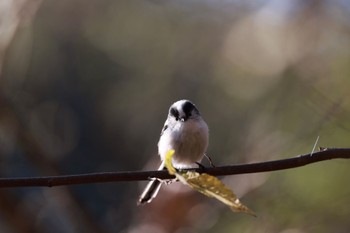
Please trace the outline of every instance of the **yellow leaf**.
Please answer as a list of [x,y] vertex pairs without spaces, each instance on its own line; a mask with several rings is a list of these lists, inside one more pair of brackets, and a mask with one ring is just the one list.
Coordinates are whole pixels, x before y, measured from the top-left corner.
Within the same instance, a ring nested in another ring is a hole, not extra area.
[[172,162],[172,156],[174,155],[175,151],[173,150],[169,150],[166,154],[164,162],[165,163],[165,167],[167,168],[170,175],[175,175],[176,173],[176,169],[173,167]]
[[241,203],[235,194],[224,184],[220,180],[213,176],[209,175],[205,173],[200,174],[196,172],[187,172],[182,175],[188,185],[192,188],[203,194],[216,199],[222,202],[230,207],[233,211],[238,212],[243,212],[251,215],[256,216],[254,212]]
[[220,201],[229,206],[233,211],[238,212],[243,212],[251,215],[256,216],[254,212],[241,203],[233,191],[223,184],[220,180],[213,176],[203,173],[201,174],[193,171],[181,172],[176,171],[172,164],[172,157],[175,151],[173,150],[169,150],[166,155],[165,161],[165,165],[171,175],[175,175],[177,179],[181,181],[184,184],[189,186],[193,189],[205,195],[210,197],[215,198]]

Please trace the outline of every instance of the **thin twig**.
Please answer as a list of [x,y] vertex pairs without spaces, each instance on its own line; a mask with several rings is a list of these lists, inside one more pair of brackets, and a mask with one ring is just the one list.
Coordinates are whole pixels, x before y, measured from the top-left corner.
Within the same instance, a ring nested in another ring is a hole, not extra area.
[[312,153],[313,154],[315,150],[320,137],[321,136],[318,136],[312,150],[311,155],[312,157]]
[[[0,179],[0,188],[13,187],[45,186],[49,187],[67,185],[73,185],[93,183],[118,182],[125,181],[133,181],[148,180],[149,178],[170,179],[174,178],[174,176],[169,175],[168,172],[163,170],[164,171],[140,171],[118,172],[112,172],[96,173],[72,175],[52,176],[43,177],[3,178]],[[300,155],[296,157],[286,159],[271,161],[256,163],[224,166],[205,168],[205,173],[218,176],[253,173],[265,172],[289,169],[303,166],[309,164],[332,159],[350,159],[350,148],[321,148],[320,151],[309,154]],[[199,172],[204,172],[199,168],[197,169],[189,169]]]

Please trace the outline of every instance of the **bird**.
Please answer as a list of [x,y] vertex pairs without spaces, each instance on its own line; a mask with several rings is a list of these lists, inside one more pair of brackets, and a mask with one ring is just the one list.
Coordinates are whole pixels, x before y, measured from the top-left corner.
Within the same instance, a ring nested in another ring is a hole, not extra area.
[[[179,100],[172,104],[169,109],[167,118],[161,132],[158,144],[158,153],[161,160],[161,164],[158,169],[159,170],[165,169],[164,161],[166,154],[169,150],[174,150],[175,152],[172,159],[173,167],[180,169],[189,168],[193,167],[195,163],[199,164],[206,152],[209,141],[209,129],[207,123],[205,122],[196,106],[190,100]],[[138,200],[138,205],[149,203],[157,196],[162,183],[159,179],[152,179],[147,185]]]

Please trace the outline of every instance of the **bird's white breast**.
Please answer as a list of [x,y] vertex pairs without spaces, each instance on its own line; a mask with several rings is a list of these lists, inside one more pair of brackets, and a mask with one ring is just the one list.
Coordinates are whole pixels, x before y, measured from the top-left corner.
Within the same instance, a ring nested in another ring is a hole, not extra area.
[[176,150],[173,159],[173,165],[178,168],[184,168],[193,166],[195,162],[200,162],[204,155],[206,151],[208,144],[208,127],[206,123],[201,119],[189,119],[188,121],[174,124],[172,128],[170,127],[164,131],[158,143],[158,151],[160,156],[163,161],[166,154],[170,149]]

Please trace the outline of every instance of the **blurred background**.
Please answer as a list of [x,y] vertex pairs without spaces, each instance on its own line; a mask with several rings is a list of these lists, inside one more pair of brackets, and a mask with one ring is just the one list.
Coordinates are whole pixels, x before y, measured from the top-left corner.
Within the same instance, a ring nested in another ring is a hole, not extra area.
[[[0,0],[0,177],[23,177],[117,171],[152,170],[158,166],[157,142],[170,105],[178,99],[190,99],[196,104],[210,127],[210,144],[208,152],[216,165],[223,165],[281,159],[311,152],[318,136],[318,147],[350,147],[350,2],[343,0],[250,0],[172,0],[60,0]],[[35,187],[0,189],[0,232],[8,233],[27,232],[43,233],[50,232],[124,233],[147,232],[153,233],[224,232],[275,232],[292,233],[315,232],[348,232],[350,228],[350,209],[349,160],[331,160],[295,169],[266,173],[221,177],[225,184],[232,188],[246,205],[257,213],[257,218],[232,212],[222,204],[178,184],[173,184],[162,188],[157,199],[147,206],[136,206],[136,199],[147,182],[127,182],[46,188]]]

